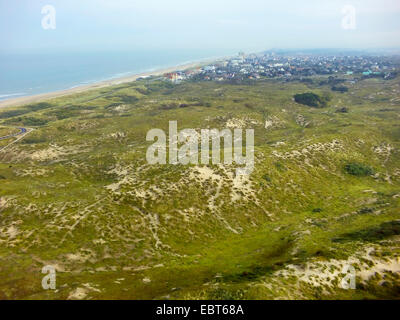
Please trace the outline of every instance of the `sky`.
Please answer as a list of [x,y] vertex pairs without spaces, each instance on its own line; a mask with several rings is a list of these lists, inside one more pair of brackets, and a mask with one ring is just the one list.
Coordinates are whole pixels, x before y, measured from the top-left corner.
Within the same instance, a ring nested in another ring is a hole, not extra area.
[[[188,49],[193,50],[208,49],[253,52],[274,48],[350,48],[355,49],[400,48],[400,0],[281,0],[277,1],[263,0],[44,0],[0,0],[0,53],[6,53],[84,50],[92,51],[101,50],[172,49]],[[46,15],[41,12],[45,5],[52,5],[55,9],[56,29],[44,29],[41,24]],[[355,9],[355,22],[351,28],[343,26],[343,20],[347,14],[342,11],[345,6],[350,6]]]

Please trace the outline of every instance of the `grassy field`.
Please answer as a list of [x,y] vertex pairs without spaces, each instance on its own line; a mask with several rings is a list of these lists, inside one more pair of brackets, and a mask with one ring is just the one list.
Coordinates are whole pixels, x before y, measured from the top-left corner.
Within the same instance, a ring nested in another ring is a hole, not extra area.
[[[0,299],[353,299],[400,298],[400,78],[392,80],[367,79],[350,85],[347,93],[332,92],[329,86],[320,86],[317,78],[311,83],[264,80],[239,84],[207,82],[187,82],[175,85],[160,81],[140,81],[55,99],[44,103],[0,110],[0,136],[19,127],[36,129],[0,153]],[[239,127],[255,129],[255,169],[248,179],[235,177],[233,166],[149,165],[146,161],[146,132],[153,128],[167,129],[170,120],[178,120],[178,129]],[[294,102],[294,95],[307,92],[328,96],[330,100],[325,108],[314,108]],[[41,269],[44,265],[56,266],[57,273],[57,290],[43,290]],[[357,290],[345,290],[340,285],[345,265],[355,266]],[[0,142],[0,148],[12,142],[13,138]],[[339,112],[345,106],[348,112]]]

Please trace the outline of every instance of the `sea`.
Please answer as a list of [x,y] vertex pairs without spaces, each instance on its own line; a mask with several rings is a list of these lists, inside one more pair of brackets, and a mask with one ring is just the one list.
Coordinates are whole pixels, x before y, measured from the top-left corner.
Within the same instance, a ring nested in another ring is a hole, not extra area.
[[148,50],[115,51],[75,52],[13,53],[0,53],[0,101],[15,98],[68,89],[80,86],[157,70],[194,62],[231,55],[233,52],[218,50],[193,50],[171,49],[165,50]]

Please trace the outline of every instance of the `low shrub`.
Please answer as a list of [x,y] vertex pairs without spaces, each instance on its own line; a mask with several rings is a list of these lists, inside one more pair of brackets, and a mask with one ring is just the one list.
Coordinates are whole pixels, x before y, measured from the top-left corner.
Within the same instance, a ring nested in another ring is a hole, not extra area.
[[359,163],[355,162],[351,162],[351,163],[346,164],[344,168],[347,173],[351,175],[358,176],[369,176],[373,174],[374,174],[374,170],[370,167],[366,165]]

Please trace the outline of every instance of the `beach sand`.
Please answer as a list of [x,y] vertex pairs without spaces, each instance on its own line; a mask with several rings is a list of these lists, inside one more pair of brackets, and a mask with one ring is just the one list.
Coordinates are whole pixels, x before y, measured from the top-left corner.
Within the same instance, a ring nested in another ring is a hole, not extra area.
[[41,94],[9,99],[0,102],[0,108],[20,106],[32,103],[36,103],[72,94],[84,92],[89,90],[101,88],[120,84],[135,81],[139,78],[143,77],[156,76],[160,76],[166,73],[172,72],[180,70],[185,70],[203,66],[212,62],[218,60],[216,59],[205,61],[205,60],[197,62],[180,65],[168,68],[134,75],[125,77],[97,82],[92,84],[79,86],[69,89],[57,91]]

